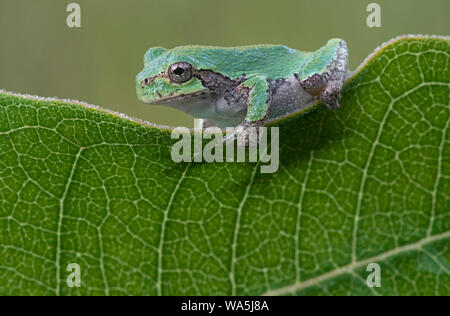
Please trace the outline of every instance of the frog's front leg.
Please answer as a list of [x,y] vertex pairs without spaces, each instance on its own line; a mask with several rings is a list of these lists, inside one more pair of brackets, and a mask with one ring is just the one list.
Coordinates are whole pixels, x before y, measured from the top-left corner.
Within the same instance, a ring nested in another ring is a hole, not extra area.
[[247,108],[247,115],[243,123],[236,127],[234,134],[224,139],[225,142],[229,142],[237,138],[239,143],[248,146],[249,142],[249,134],[250,128],[255,128],[258,137],[258,131],[259,127],[263,126],[263,121],[267,114],[270,102],[270,93],[269,84],[266,77],[261,75],[257,75],[252,77],[240,84],[237,89],[248,89]]
[[315,74],[300,82],[300,83],[305,90],[313,94],[320,93],[320,99],[326,104],[329,109],[335,110],[340,107],[339,101],[340,93],[346,78],[348,70],[348,52],[346,44],[344,40],[340,40],[334,58],[332,59],[325,72],[319,74]]

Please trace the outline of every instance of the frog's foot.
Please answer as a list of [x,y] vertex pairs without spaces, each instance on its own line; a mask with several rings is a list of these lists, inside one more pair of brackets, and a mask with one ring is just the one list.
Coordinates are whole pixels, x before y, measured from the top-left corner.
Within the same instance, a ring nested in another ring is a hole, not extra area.
[[313,95],[319,96],[321,101],[323,101],[329,109],[335,110],[340,107],[339,101],[340,93],[347,75],[348,65],[348,53],[346,44],[344,40],[341,40],[337,49],[336,55],[324,73],[320,74],[314,74],[305,80],[300,82],[303,89]]
[[259,143],[259,127],[263,126],[262,120],[253,122],[251,122],[246,119],[242,124],[238,126],[234,129],[234,133],[227,135],[224,139],[224,143],[228,143],[233,142],[236,138],[238,146],[249,147],[249,146],[254,147]]
[[346,44],[344,40],[341,40],[338,47],[336,57],[333,63],[329,66],[331,71],[330,76],[324,88],[321,93],[321,97],[322,101],[326,104],[328,108],[334,110],[340,107],[339,101],[340,93],[345,81],[347,75],[348,65],[348,52]]

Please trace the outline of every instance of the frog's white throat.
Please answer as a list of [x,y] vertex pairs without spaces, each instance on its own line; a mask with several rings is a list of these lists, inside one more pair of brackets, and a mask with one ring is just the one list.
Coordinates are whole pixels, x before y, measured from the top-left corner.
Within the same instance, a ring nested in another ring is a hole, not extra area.
[[213,105],[214,101],[209,91],[205,90],[204,91],[198,92],[192,94],[188,94],[167,98],[161,99],[156,102],[152,102],[155,104],[163,104],[170,107],[180,110],[192,116],[197,117],[201,114],[203,116],[208,114],[214,106]]

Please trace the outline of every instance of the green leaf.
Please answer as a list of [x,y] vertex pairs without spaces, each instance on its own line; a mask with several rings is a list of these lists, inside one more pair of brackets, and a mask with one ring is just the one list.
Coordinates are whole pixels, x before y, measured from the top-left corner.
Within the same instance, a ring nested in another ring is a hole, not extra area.
[[[342,108],[336,112],[328,111],[323,105],[280,121],[280,170],[274,174],[261,174],[257,163],[175,163],[170,159],[171,131],[135,121],[82,103],[32,97],[0,92],[0,294],[29,295],[121,294],[170,295],[264,294],[425,295],[450,295],[450,202],[450,148],[449,144],[450,100],[450,38],[410,36],[396,39],[376,50],[349,80],[343,91]],[[368,263],[379,263],[381,270],[381,288],[366,287]],[[78,263],[81,269],[81,287],[67,287],[69,263]]]

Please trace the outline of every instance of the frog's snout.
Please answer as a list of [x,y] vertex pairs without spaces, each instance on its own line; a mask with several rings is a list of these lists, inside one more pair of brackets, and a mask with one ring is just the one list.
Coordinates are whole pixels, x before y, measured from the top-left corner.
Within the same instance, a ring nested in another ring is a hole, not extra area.
[[146,80],[147,78],[142,79],[138,77],[136,79],[136,92],[139,99],[142,100],[145,93],[145,90],[149,83],[149,80]]

